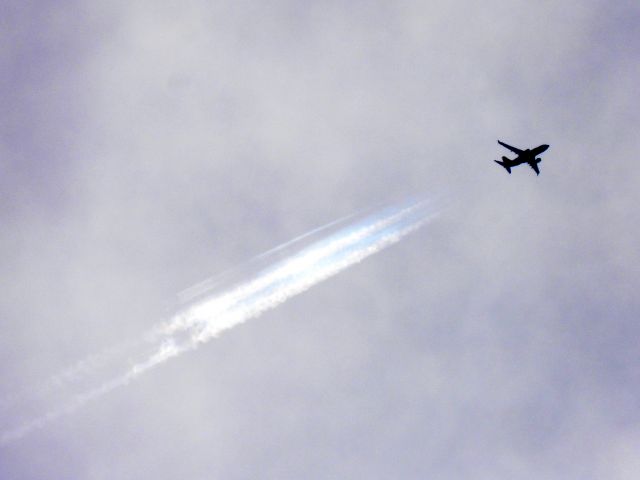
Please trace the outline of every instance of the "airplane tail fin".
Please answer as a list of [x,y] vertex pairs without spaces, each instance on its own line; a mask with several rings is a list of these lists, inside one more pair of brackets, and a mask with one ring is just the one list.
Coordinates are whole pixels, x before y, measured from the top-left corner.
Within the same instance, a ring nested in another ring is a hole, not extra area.
[[511,174],[511,167],[504,161],[509,160],[505,157],[503,157],[503,161],[494,160],[496,163],[502,166],[506,169],[509,174]]

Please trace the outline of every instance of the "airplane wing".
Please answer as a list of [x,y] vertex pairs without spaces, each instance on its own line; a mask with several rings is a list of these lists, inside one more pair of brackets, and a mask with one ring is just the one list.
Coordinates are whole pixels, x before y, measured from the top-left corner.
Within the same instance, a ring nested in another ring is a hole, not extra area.
[[540,171],[539,172],[538,164],[535,162],[528,162],[528,164],[536,173],[536,175],[539,175]]
[[519,155],[523,153],[523,150],[521,150],[515,147],[513,147],[498,140],[498,143],[504,147]]

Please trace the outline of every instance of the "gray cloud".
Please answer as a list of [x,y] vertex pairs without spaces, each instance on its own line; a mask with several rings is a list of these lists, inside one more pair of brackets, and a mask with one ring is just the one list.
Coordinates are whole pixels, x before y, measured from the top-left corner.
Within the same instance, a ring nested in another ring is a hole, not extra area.
[[[11,6],[2,30],[0,99],[6,107],[0,126],[0,269],[4,280],[0,304],[0,397],[30,386],[89,355],[141,333],[171,313],[177,291],[323,223],[368,206],[416,191],[448,196],[452,203],[445,215],[421,233],[201,349],[158,370],[139,382],[0,452],[2,478],[425,478],[633,478],[639,456],[637,357],[638,174],[637,41],[633,26],[639,10],[632,2],[604,3],[457,2],[237,3],[186,2],[160,2]],[[518,169],[509,177],[490,161],[501,153],[496,137],[521,146],[550,142],[538,178]],[[12,421],[0,410],[0,426]]]

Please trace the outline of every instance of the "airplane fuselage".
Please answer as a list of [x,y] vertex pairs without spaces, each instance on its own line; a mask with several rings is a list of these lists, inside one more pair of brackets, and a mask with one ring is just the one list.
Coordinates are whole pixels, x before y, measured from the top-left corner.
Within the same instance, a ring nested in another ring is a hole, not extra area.
[[526,149],[519,155],[514,159],[509,159],[509,163],[513,166],[517,166],[523,164],[533,162],[537,163],[541,162],[541,158],[536,158],[536,155],[533,155],[530,149]]

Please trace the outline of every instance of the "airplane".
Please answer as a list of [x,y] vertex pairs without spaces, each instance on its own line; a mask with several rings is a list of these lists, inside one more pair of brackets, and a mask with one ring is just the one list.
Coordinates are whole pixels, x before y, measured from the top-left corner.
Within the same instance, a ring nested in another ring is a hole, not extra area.
[[549,145],[545,144],[539,146],[531,149],[522,150],[509,145],[498,140],[499,144],[517,154],[516,158],[512,160],[503,155],[502,161],[494,160],[497,163],[505,168],[510,175],[511,173],[511,168],[525,163],[529,165],[536,173],[538,176],[540,172],[538,166],[541,161],[537,156],[545,151],[549,148]]

